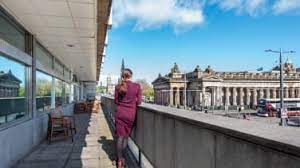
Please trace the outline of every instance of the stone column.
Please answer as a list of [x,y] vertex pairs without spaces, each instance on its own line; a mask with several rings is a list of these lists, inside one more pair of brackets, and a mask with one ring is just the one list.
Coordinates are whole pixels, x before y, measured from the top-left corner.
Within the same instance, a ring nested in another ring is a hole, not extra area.
[[186,99],[187,94],[186,96],[186,90],[183,88],[181,89],[182,93],[182,104],[184,107],[185,103],[188,103],[184,101],[188,99]]
[[264,98],[264,92],[262,88],[260,89],[259,90],[259,99],[260,99]]
[[222,96],[223,92],[222,94],[222,88],[221,87],[217,87],[217,106],[219,106],[223,104],[222,100]]
[[239,88],[239,105],[243,106],[244,104],[244,93],[243,88]]
[[200,91],[199,92],[197,87],[197,91],[196,89],[195,93],[196,91],[194,100],[194,102],[195,100],[194,105],[200,105],[201,103],[200,94],[201,96]]
[[253,105],[256,106],[257,106],[257,90],[255,87],[253,90]]
[[272,91],[272,98],[275,98],[273,99],[277,98],[277,95],[276,88],[273,88]]
[[249,88],[246,88],[246,105],[248,105],[249,106],[251,102],[251,92]]
[[291,98],[295,98],[295,88],[293,86],[291,89]]
[[211,93],[211,105],[214,106],[216,105],[216,101],[217,93],[216,94],[217,90],[216,92],[216,87],[211,87],[212,92]]
[[157,99],[157,104],[160,104],[160,99],[161,101],[160,95],[161,97],[160,92],[160,90],[157,90],[157,96],[158,94]]
[[175,106],[181,105],[180,104],[180,90],[178,87],[176,90],[175,102]]
[[269,99],[270,99],[270,89],[268,87],[266,90],[266,98]]
[[297,96],[296,94],[297,98],[300,98],[300,88],[297,88]]
[[225,90],[225,106],[229,106],[230,104],[230,92],[229,87],[226,87]]
[[233,106],[237,106],[237,90],[234,86],[232,93],[233,97],[232,101],[233,99]]
[[173,92],[173,88],[170,88],[169,95],[169,104],[170,106],[174,106],[174,101]]
[[286,86],[286,88],[284,88],[284,98],[289,98],[289,90]]
[[204,86],[202,86],[202,106],[205,106],[206,104],[205,97],[206,87]]

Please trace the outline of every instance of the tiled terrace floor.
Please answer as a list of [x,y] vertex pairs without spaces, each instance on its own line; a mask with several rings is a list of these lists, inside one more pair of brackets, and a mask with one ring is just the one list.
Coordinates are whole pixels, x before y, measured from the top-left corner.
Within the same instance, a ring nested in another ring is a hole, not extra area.
[[[76,117],[77,133],[74,139],[74,143],[72,143],[70,139],[68,140],[53,141],[50,145],[46,142],[40,145],[30,154],[19,162],[15,167],[18,168],[86,168],[111,168],[116,167],[112,164],[112,160],[114,160],[115,154],[115,149],[114,144],[113,137],[107,122],[104,115],[102,111],[100,113],[84,114],[76,114],[75,117]],[[132,164],[126,166],[130,168],[136,166],[131,166]]]

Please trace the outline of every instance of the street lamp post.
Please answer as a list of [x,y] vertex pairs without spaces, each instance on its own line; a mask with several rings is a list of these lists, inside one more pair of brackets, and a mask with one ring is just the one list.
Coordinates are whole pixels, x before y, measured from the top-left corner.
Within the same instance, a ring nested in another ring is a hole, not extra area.
[[280,125],[283,125],[281,126],[286,127],[287,125],[286,120],[283,115],[284,115],[284,101],[283,97],[284,91],[284,84],[283,67],[282,58],[283,54],[291,53],[295,53],[295,51],[282,51],[282,49],[278,50],[280,51],[275,51],[270,49],[269,50],[265,50],[266,52],[270,52],[279,54],[280,73],[280,117],[281,115]]

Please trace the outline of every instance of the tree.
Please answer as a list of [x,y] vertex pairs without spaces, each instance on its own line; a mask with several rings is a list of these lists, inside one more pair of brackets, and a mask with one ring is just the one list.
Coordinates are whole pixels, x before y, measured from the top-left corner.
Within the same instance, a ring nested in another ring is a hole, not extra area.
[[96,88],[96,92],[97,94],[104,93],[105,93],[106,88],[103,86],[97,86]]
[[145,80],[147,79],[139,79],[135,81],[140,84],[142,89],[142,94],[145,98],[149,100],[153,98],[154,96],[154,90],[151,84],[150,84]]

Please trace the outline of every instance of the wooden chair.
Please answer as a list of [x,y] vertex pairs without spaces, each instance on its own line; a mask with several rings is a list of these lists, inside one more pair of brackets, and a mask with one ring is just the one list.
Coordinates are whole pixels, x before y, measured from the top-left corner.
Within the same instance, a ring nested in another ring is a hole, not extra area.
[[96,101],[94,101],[92,111],[94,113],[98,113],[100,109],[99,107],[99,103]]
[[85,102],[80,102],[75,104],[74,113],[83,113],[87,112],[88,108],[87,110],[87,103]]
[[[73,132],[74,130],[76,134],[75,119],[73,116],[66,116],[64,115],[61,107],[59,107],[55,109],[52,109],[50,113],[48,113],[49,120],[48,121],[48,129],[47,138],[50,145],[54,135],[55,134],[63,133],[65,139],[67,139],[70,135],[71,137],[73,143]],[[69,133],[70,131],[70,134]]]

